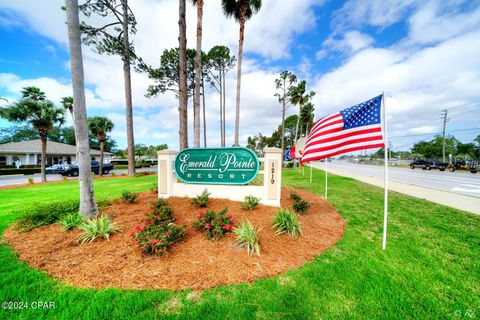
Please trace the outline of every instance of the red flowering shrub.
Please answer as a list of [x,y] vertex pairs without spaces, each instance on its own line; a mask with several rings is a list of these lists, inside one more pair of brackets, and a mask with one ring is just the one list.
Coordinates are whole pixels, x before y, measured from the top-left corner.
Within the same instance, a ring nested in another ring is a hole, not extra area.
[[136,226],[130,235],[138,241],[138,246],[144,254],[149,254],[162,255],[166,254],[171,245],[176,242],[181,240],[185,235],[187,225],[176,225],[171,208],[168,206],[162,206],[157,203],[151,203],[154,209],[152,213],[147,213],[147,220],[141,225]]
[[218,240],[222,238],[225,233],[232,231],[234,224],[236,220],[234,216],[228,213],[227,215],[228,209],[226,208],[216,214],[214,211],[204,211],[200,213],[196,221],[191,224],[195,229],[200,231],[204,231],[206,235],[206,239],[211,240]]

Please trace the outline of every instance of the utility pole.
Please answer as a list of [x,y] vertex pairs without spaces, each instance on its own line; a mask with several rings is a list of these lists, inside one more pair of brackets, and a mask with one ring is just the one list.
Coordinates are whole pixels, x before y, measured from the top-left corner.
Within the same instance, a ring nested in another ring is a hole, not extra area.
[[447,117],[448,113],[448,109],[444,109],[443,111],[442,109],[443,127],[443,132],[442,134],[443,138],[442,149],[442,153],[443,163],[447,162],[446,161],[445,156],[445,138],[446,124],[449,120]]

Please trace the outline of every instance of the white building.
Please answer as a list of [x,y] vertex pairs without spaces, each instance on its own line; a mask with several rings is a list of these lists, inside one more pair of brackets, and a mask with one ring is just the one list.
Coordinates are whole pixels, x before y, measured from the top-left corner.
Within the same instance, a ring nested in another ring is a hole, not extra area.
[[[41,156],[41,142],[40,138],[35,140],[0,144],[0,166],[14,165],[17,160],[21,161],[22,165],[33,165],[40,164]],[[47,165],[67,163],[76,162],[76,146],[56,142],[48,141],[47,144],[47,150],[46,163]],[[100,151],[91,149],[90,151],[92,160],[100,160]],[[108,152],[104,152],[104,161],[110,161],[112,154]]]

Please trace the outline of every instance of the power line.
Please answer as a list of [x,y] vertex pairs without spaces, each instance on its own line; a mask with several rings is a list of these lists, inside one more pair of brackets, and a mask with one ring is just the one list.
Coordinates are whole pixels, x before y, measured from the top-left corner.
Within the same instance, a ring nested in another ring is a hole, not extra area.
[[[400,138],[411,137],[422,136],[439,135],[443,133],[441,132],[438,132],[434,133],[416,134],[409,135],[395,136],[391,136],[388,138]],[[476,127],[474,128],[458,129],[454,129],[447,131],[450,132],[454,132],[467,131],[480,130],[480,127]]]

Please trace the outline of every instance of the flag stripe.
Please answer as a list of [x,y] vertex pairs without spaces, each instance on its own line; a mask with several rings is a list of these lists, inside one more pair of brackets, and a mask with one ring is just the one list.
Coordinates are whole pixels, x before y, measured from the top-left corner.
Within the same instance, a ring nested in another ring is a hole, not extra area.
[[341,117],[341,115],[338,111],[337,113],[327,116],[321,118],[316,122],[312,128],[312,132],[318,129],[316,128],[323,123],[331,119],[332,118],[339,116]]
[[381,132],[381,128],[375,126],[371,128],[363,128],[363,127],[347,130],[343,130],[337,133],[330,134],[324,135],[321,134],[313,139],[309,139],[304,148],[313,144],[323,144],[325,143],[343,139],[349,137],[357,135],[361,135],[370,134],[374,133],[378,135],[379,132]]
[[310,149],[308,150],[311,152],[318,152],[333,149],[347,145],[352,144],[357,144],[355,143],[374,141],[378,140],[382,141],[382,136],[377,134],[373,134],[375,135],[367,136],[352,136],[345,138],[341,140],[335,140],[336,143],[325,144],[321,146],[316,145]]
[[319,157],[312,154],[307,155],[305,160],[302,159],[302,162],[306,162],[313,161],[319,159],[326,158],[345,153],[361,150],[375,148],[380,148],[384,147],[384,143],[382,142],[383,143],[379,143],[366,146],[367,145],[360,145],[355,147],[340,149],[341,150],[332,151],[329,153],[324,153]]

